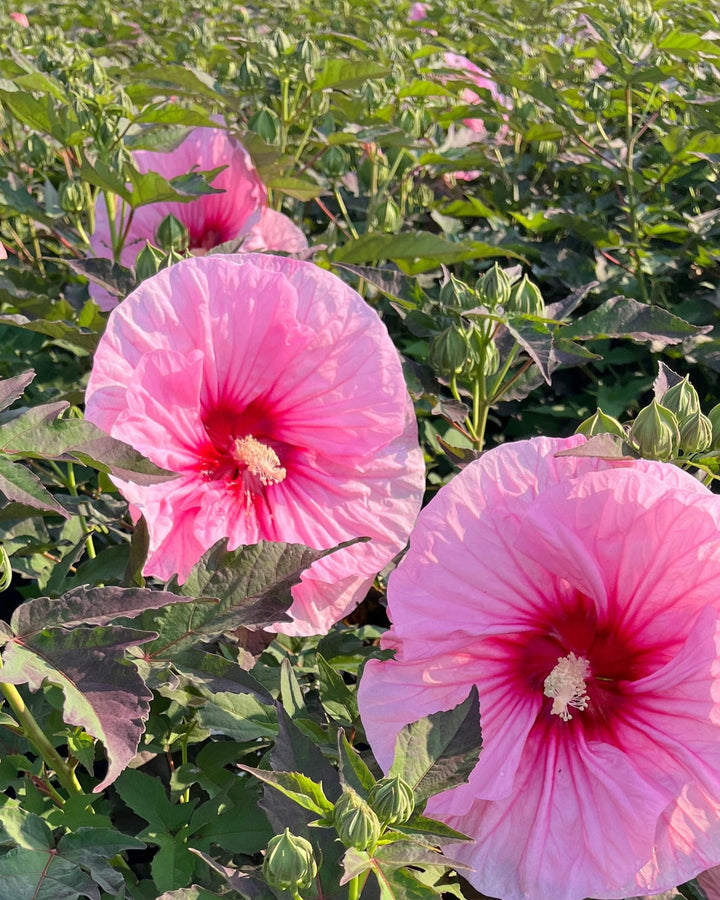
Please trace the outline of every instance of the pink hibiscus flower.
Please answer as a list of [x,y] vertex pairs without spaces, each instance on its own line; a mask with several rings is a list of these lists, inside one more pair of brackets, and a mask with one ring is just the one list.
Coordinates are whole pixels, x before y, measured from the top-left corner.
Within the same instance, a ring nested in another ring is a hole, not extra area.
[[360,709],[374,753],[385,770],[391,763],[397,731],[412,720],[461,702],[474,684],[479,688],[484,747],[468,783],[430,799],[427,812],[475,838],[475,844],[453,845],[452,854],[475,867],[470,879],[482,893],[505,900],[573,900],[588,897],[618,898],[664,891],[720,861],[720,499],[688,474],[671,465],[644,460],[614,464],[590,458],[556,457],[555,452],[584,442],[577,436],[565,440],[535,439],[493,449],[461,472],[421,513],[407,553],[389,580],[389,611],[393,624],[382,645],[397,650],[395,660],[369,662],[359,688]]
[[427,18],[427,4],[420,2],[416,2],[411,4],[408,14],[408,21],[420,21]]
[[[512,101],[501,93],[489,73],[480,68],[464,56],[447,51],[442,55],[445,66],[463,73],[467,81],[482,89],[488,90],[498,106],[508,109],[512,109]],[[462,120],[464,128],[458,129],[451,139],[454,146],[463,146],[488,140],[489,136],[482,117],[470,117]],[[477,92],[470,88],[465,88],[460,95],[461,100],[466,104],[477,107],[483,104],[484,100]],[[455,178],[461,180],[472,180],[480,175],[479,169],[453,172]],[[492,139],[497,144],[503,143],[508,133],[507,125],[502,125]],[[443,80],[449,80],[446,76]]]
[[29,27],[29,21],[25,13],[15,11],[11,11],[9,14],[10,18],[23,27]]
[[128,442],[158,464],[181,474],[174,482],[150,486],[118,481],[121,491],[148,523],[151,544],[145,572],[166,580],[176,572],[183,580],[199,557],[220,538],[228,537],[230,549],[262,539],[302,543],[322,550],[355,536],[372,538],[316,562],[293,591],[292,623],[276,626],[286,633],[320,634],[349,612],[364,596],[374,577],[405,544],[422,499],[425,475],[412,406],[405,387],[399,357],[378,315],[340,279],[308,262],[259,254],[211,256],[184,260],[142,283],[109,317],[107,329],[97,349],[87,392],[86,417],[114,436]]
[[[221,166],[227,167],[212,180],[212,186],[224,192],[204,195],[188,202],[158,202],[139,207],[133,212],[119,261],[125,266],[132,267],[138,253],[148,240],[156,244],[156,229],[170,213],[187,228],[190,250],[197,256],[218,245],[244,236],[242,250],[273,250],[294,253],[307,249],[307,241],[301,230],[284,215],[267,207],[267,192],[248,154],[238,141],[224,129],[200,127],[193,130],[175,150],[168,152],[136,151],[132,156],[140,173],[156,172],[168,180],[195,170],[208,171]],[[96,227],[91,240],[92,252],[101,257],[112,257],[112,242],[106,206],[101,195],[96,205]],[[117,299],[94,285],[90,293],[103,309],[111,309]],[[131,211],[120,202],[117,219],[127,224]]]

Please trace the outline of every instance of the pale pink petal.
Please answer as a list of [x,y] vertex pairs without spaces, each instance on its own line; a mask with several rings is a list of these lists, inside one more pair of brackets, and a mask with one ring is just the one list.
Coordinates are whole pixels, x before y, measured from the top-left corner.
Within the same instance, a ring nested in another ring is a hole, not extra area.
[[301,229],[297,226],[285,215],[266,206],[261,212],[258,220],[248,227],[249,220],[247,220],[245,227],[239,232],[239,236],[246,235],[242,245],[242,251],[281,251],[289,253],[297,253],[307,249],[308,245],[307,239]]

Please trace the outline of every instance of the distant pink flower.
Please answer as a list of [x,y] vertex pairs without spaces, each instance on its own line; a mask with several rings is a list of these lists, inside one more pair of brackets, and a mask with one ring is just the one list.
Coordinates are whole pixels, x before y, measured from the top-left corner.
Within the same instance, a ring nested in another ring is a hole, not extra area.
[[23,27],[29,27],[29,21],[26,14],[20,12],[14,11],[9,12],[9,17],[14,21]]
[[426,813],[475,838],[474,845],[453,845],[452,854],[475,868],[469,879],[484,894],[509,900],[577,900],[587,897],[618,898],[662,892],[720,862],[720,498],[673,465],[647,461],[620,463],[553,455],[585,440],[578,436],[564,440],[542,438],[501,446],[472,463],[442,489],[420,515],[406,555],[389,579],[389,613],[393,624],[381,646],[397,650],[395,659],[367,664],[359,689],[360,710],[374,754],[386,770],[391,762],[396,734],[410,721],[461,702],[474,684],[479,688],[484,747],[468,783],[430,799]]
[[420,21],[427,18],[427,4],[420,2],[416,2],[412,4],[408,13],[408,21]]
[[167,484],[147,486],[117,482],[136,513],[146,516],[151,546],[144,573],[166,579],[177,572],[183,580],[199,557],[218,540],[227,536],[230,549],[262,539],[303,543],[321,550],[358,535],[372,538],[316,562],[293,591],[292,623],[277,626],[280,631],[299,634],[323,633],[361,601],[374,577],[405,544],[421,502],[425,477],[411,401],[406,390],[399,357],[378,315],[342,280],[310,263],[261,254],[207,256],[182,261],[142,283],[111,315],[97,350],[87,392],[86,418],[182,477]]
[[4,260],[7,259],[7,253],[5,248],[2,242],[0,242],[0,260]]
[[[285,216],[267,209],[267,192],[247,152],[225,129],[200,127],[193,130],[175,150],[167,152],[137,151],[132,156],[140,173],[156,172],[168,180],[193,171],[209,171],[221,166],[227,167],[211,181],[212,186],[224,192],[203,195],[187,203],[162,201],[139,207],[134,212],[120,258],[122,264],[130,268],[147,240],[156,244],[156,230],[165,217],[171,214],[187,227],[191,251],[199,256],[217,245],[245,236],[243,249],[297,252],[307,248],[307,241],[301,230]],[[112,243],[107,211],[104,201],[100,197],[96,211],[96,227],[92,239],[92,250],[97,256],[112,257]],[[104,310],[111,308],[118,301],[94,286],[91,293]],[[127,222],[130,212],[126,207],[118,211],[118,221]]]
[[[501,93],[491,75],[470,61],[467,57],[447,51],[442,55],[445,66],[464,74],[465,79],[481,89],[487,90],[497,106],[507,109],[512,109],[512,101]],[[497,144],[503,142],[507,136],[508,128],[503,124],[491,138],[481,117],[474,116],[461,120],[465,129],[460,129],[453,139],[456,145],[463,146],[490,140]],[[468,87],[459,94],[464,103],[471,106],[480,107],[487,101],[474,90]],[[456,179],[471,180],[481,175],[479,169],[453,172]],[[448,80],[447,75],[442,80]]]

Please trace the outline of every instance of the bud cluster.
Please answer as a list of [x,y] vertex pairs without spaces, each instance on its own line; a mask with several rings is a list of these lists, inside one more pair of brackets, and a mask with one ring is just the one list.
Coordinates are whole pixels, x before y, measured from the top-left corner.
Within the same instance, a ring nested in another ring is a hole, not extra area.
[[660,399],[654,399],[639,411],[635,419],[624,428],[616,418],[606,415],[599,407],[595,414],[582,422],[575,431],[589,437],[599,434],[611,434],[621,437],[641,457],[655,460],[666,461],[688,458],[695,454],[720,451],[720,404],[716,405],[707,415],[702,414],[698,393],[687,376],[664,391]]

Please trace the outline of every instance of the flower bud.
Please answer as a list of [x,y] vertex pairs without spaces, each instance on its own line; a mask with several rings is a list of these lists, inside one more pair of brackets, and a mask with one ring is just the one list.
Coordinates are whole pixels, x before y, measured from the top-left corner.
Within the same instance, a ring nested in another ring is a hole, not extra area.
[[156,274],[160,269],[164,260],[164,254],[147,241],[145,246],[138,254],[135,261],[135,272],[137,281],[140,282]]
[[58,199],[60,207],[67,213],[74,214],[81,213],[85,206],[86,197],[80,182],[72,180],[67,180],[61,185],[58,192]]
[[175,217],[171,213],[162,220],[157,229],[155,237],[160,248],[167,252],[173,251],[182,252],[187,249],[189,242],[188,232],[185,226]]
[[476,283],[475,288],[482,299],[485,302],[492,308],[498,305],[505,307],[510,297],[511,291],[511,284],[505,272],[495,263]]
[[342,843],[347,847],[353,847],[359,850],[364,850],[374,845],[380,836],[381,827],[379,819],[371,807],[353,789],[345,789],[335,805],[333,816],[336,831]]
[[708,420],[710,421],[712,429],[712,449],[716,450],[720,449],[720,404],[718,404],[712,408],[708,414]]
[[536,285],[529,281],[525,274],[521,281],[515,285],[505,306],[506,313],[515,314],[525,314],[537,316],[543,316],[545,312],[545,305],[540,290]]
[[323,173],[331,178],[336,178],[343,175],[348,171],[349,165],[349,159],[345,150],[338,146],[330,146],[323,154],[320,160],[320,168]]
[[382,778],[369,790],[368,801],[382,823],[388,825],[401,824],[409,820],[414,810],[415,802],[412,787],[399,776]]
[[268,143],[272,144],[276,140],[278,133],[278,117],[273,111],[267,108],[261,108],[258,112],[253,115],[248,122],[248,127],[254,131]]
[[284,834],[274,836],[268,843],[262,867],[264,879],[270,887],[289,892],[294,894],[311,886],[317,873],[317,866],[311,843],[304,838],[293,834],[286,828]]
[[435,372],[442,377],[451,377],[460,374],[465,367],[469,351],[465,333],[459,325],[453,325],[431,338],[428,355],[428,362]]
[[262,80],[261,72],[256,63],[246,56],[240,66],[239,71],[238,79],[240,86],[244,89],[253,88],[259,86]]
[[690,454],[711,449],[713,436],[713,427],[709,418],[703,415],[699,410],[685,418],[680,424],[680,434],[679,449],[685,454]]
[[293,42],[286,32],[279,28],[276,28],[272,36],[275,48],[279,54],[283,55],[289,52],[294,46]]
[[294,55],[302,62],[314,68],[319,67],[321,62],[321,56],[317,46],[310,38],[306,37],[295,47]]
[[687,417],[699,412],[700,408],[699,398],[697,392],[689,380],[689,376],[685,376],[682,380],[674,385],[665,392],[662,397],[661,402],[663,406],[675,414],[680,423]]
[[606,414],[598,407],[594,415],[584,420],[577,428],[575,433],[584,435],[588,437],[600,434],[613,434],[625,438],[626,434],[620,422],[613,417]]
[[50,165],[54,156],[53,152],[44,139],[38,134],[30,134],[25,140],[23,144],[23,154],[29,163],[35,168],[41,168]]
[[680,437],[677,421],[674,413],[654,400],[649,405],[643,408],[638,414],[631,427],[629,434],[630,439],[636,446],[641,456],[651,459],[662,460],[668,460],[674,456],[679,445]]
[[449,280],[444,283],[441,288],[439,294],[439,301],[446,307],[450,307],[454,309],[467,310],[474,308],[478,305],[478,300],[474,292],[463,282],[450,275]]
[[375,209],[371,219],[371,225],[378,230],[387,233],[396,233],[402,227],[402,215],[397,205],[392,199],[388,198],[387,200],[379,204]]

